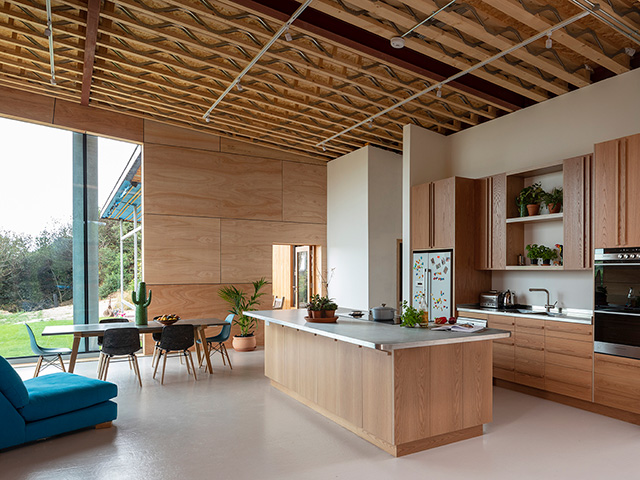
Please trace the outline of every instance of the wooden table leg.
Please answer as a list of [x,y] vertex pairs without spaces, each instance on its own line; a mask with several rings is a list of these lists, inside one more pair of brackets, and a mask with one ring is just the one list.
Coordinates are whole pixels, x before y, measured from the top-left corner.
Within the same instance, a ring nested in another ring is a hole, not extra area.
[[199,331],[202,343],[203,354],[207,364],[207,368],[210,374],[213,374],[213,371],[210,359],[209,351],[208,346],[206,340],[206,334],[205,332],[206,326],[199,327]]
[[77,356],[81,339],[82,339],[82,337],[78,335],[74,335],[72,350],[70,357],[68,371],[69,373],[73,373],[74,371]]

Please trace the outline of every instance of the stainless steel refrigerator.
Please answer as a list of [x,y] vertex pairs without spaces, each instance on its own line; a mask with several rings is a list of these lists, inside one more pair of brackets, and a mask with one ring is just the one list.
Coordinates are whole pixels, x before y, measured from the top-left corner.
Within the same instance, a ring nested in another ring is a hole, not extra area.
[[437,317],[450,317],[452,313],[452,272],[453,268],[452,255],[452,250],[431,250],[427,251],[417,251],[413,252],[412,275],[412,306],[420,308],[423,295],[427,306],[430,321]]

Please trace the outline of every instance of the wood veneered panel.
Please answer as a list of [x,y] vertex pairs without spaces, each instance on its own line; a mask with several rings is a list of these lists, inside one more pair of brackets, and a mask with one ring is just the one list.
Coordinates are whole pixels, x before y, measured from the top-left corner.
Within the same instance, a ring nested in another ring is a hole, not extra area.
[[594,145],[594,248],[603,248],[619,246],[618,231],[619,218],[618,213],[619,185],[619,166],[623,145],[622,140],[612,140]]
[[214,152],[177,147],[150,144],[145,146],[143,171],[144,179],[144,207],[146,215],[151,213],[171,215],[278,220],[282,220],[282,162],[263,158],[235,156]]
[[143,220],[145,267],[145,279],[148,283],[160,284],[220,283],[220,219],[215,218],[157,215],[145,215]]
[[640,245],[640,208],[637,207],[640,205],[640,134],[627,137],[626,142],[626,152],[627,156],[626,161],[626,200],[621,208],[625,210],[624,216],[626,220],[625,232],[626,236],[626,245],[633,247]]
[[363,348],[357,345],[344,342],[337,342],[337,381],[336,412],[338,415],[357,427],[362,427],[363,423],[363,395],[362,372],[362,352]]
[[475,200],[477,208],[476,233],[475,246],[475,268],[482,270],[491,268],[491,240],[492,211],[491,190],[492,186],[491,181],[491,177],[487,177],[476,180],[475,187]]
[[543,319],[520,317],[515,317],[516,332],[530,333],[540,335],[544,335],[545,322]]
[[221,223],[221,248],[222,282],[228,283],[252,281],[263,276],[270,280],[272,275],[272,245],[279,244],[308,245],[326,245],[326,225],[320,224],[311,224],[276,222],[233,220],[223,219]]
[[591,233],[592,199],[592,177],[591,179],[593,161],[591,155],[568,159],[563,162],[564,230],[563,264],[565,270],[578,270],[591,268],[592,263]]
[[325,161],[313,158],[282,150],[274,149],[251,143],[228,138],[222,136],[220,143],[220,150],[225,153],[235,154],[241,156],[249,156],[266,158],[321,165],[326,165]]
[[545,335],[548,337],[560,337],[560,338],[576,340],[587,342],[591,342],[593,339],[593,329],[592,325],[588,325],[557,321],[545,320]]
[[318,366],[317,353],[317,335],[306,332],[298,331],[299,351],[299,361],[298,390],[299,394],[313,402],[317,402],[317,370]]
[[144,120],[144,140],[145,144],[158,144],[213,151],[220,152],[220,137],[215,135],[148,120]]
[[463,365],[463,344],[459,344],[441,345],[429,347],[430,360],[429,405],[427,409],[430,419],[430,437],[462,429],[463,423]]
[[491,233],[490,243],[491,255],[491,259],[490,268],[501,270],[505,269],[507,258],[507,233],[506,220],[508,199],[507,196],[507,185],[506,174],[502,174],[491,177],[491,196],[490,200],[492,204]]
[[50,97],[39,95],[2,86],[0,86],[0,113],[1,115],[22,120],[27,120],[42,124],[52,124],[54,116],[54,106],[55,100]]
[[333,413],[337,413],[337,341],[327,337],[319,336],[315,336],[316,346],[317,370],[317,404],[321,407]]
[[536,350],[545,350],[545,336],[538,334],[533,334],[528,332],[524,332],[518,331],[515,338],[515,343],[517,346]]
[[53,124],[57,126],[69,128],[78,131],[122,140],[126,140],[143,143],[143,119],[89,106],[85,106],[62,100],[56,100]]
[[417,250],[431,248],[430,225],[431,198],[430,200],[431,186],[430,182],[411,187],[411,211],[410,215],[411,221],[411,250]]
[[431,375],[434,370],[431,364],[430,350],[435,347],[415,348],[397,350],[393,352],[394,382],[394,401],[395,443],[400,444],[431,436],[430,412],[434,405],[430,395]]
[[299,376],[299,332],[297,329],[285,327],[284,329],[284,345],[282,355],[284,366],[284,376],[281,383],[294,391],[299,392],[299,384],[298,380]]
[[551,336],[545,336],[545,349],[548,354],[553,353],[568,356],[579,357],[583,359],[591,360],[593,353],[593,346],[592,342],[581,341]]
[[453,177],[433,182],[432,230],[433,248],[455,248],[455,232],[457,224],[456,209],[456,178]]
[[292,222],[313,223],[319,223],[326,224],[327,218],[327,165],[313,165],[290,162],[283,162],[283,220]]
[[285,327],[272,323],[265,327],[265,375],[269,378],[279,383],[283,383],[284,373],[284,333]]
[[479,342],[469,342],[462,345],[462,371],[463,377],[462,390],[463,428],[466,428],[491,422],[492,418],[492,346],[491,342],[483,341]]
[[594,397],[595,402],[635,413],[640,413],[640,360],[617,357],[599,354],[595,354]]
[[291,308],[293,304],[292,300],[293,290],[293,247],[289,245],[273,245],[272,266],[272,270],[273,274],[272,281],[273,297],[284,297],[283,309]]
[[383,440],[390,443],[394,443],[393,430],[394,412],[394,381],[393,356],[388,353],[365,347],[362,352],[363,413],[363,429]]

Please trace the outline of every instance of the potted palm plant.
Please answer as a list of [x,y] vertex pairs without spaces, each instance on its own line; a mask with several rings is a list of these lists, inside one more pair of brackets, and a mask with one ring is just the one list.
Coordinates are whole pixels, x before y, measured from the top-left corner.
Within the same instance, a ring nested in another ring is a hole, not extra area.
[[240,335],[233,336],[233,348],[237,351],[253,351],[256,347],[256,338],[254,334],[257,321],[255,318],[246,316],[243,312],[256,310],[259,300],[265,293],[259,291],[268,283],[264,277],[259,280],[252,282],[253,288],[253,292],[251,296],[232,285],[222,287],[218,292],[219,297],[226,301],[230,306],[229,313],[235,314],[233,324],[239,326],[240,330]]

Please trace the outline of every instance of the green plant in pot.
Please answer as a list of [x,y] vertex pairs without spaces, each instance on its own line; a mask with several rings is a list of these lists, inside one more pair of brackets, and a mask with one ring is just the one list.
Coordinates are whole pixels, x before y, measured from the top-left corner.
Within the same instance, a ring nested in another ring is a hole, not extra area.
[[543,245],[540,248],[539,257],[542,261],[542,263],[546,265],[550,265],[552,260],[556,259],[558,255],[557,251]]
[[424,320],[423,315],[423,311],[409,305],[406,300],[402,302],[401,326],[408,327],[415,327],[420,325]]
[[233,348],[238,351],[250,351],[256,349],[256,339],[254,334],[257,322],[255,318],[245,315],[244,312],[257,310],[259,299],[266,293],[259,291],[268,283],[264,277],[259,280],[252,282],[253,292],[250,296],[245,292],[232,285],[222,287],[218,292],[219,297],[226,301],[230,306],[229,313],[233,313],[235,317],[233,321],[233,325],[237,325],[240,329],[240,335],[235,335],[233,339]]
[[538,265],[538,259],[541,258],[541,248],[542,247],[537,244],[530,244],[525,247],[527,252],[527,256],[531,261],[531,265]]
[[311,297],[307,307],[310,318],[335,318],[335,312],[338,307],[334,301],[328,297],[316,294]]
[[555,188],[550,192],[545,192],[543,196],[543,200],[549,209],[549,213],[559,213],[561,208],[563,204],[563,188]]
[[526,213],[530,216],[536,215],[539,213],[540,205],[543,199],[544,191],[541,186],[541,183],[538,182],[522,189],[516,200],[516,205],[518,206],[521,217],[528,216],[524,214]]

